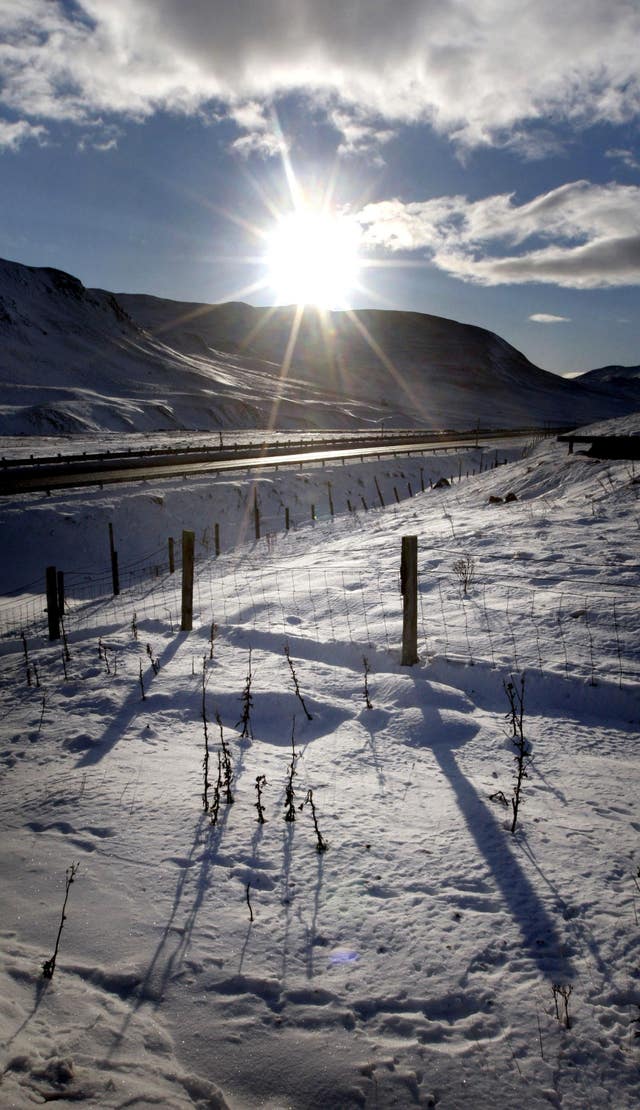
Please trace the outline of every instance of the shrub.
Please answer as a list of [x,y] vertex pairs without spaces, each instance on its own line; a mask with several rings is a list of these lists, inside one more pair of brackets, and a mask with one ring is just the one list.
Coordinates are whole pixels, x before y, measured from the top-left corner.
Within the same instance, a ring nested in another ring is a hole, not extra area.
[[452,569],[458,580],[458,582],[464,596],[466,596],[473,583],[475,575],[475,561],[472,555],[466,554],[453,563]]

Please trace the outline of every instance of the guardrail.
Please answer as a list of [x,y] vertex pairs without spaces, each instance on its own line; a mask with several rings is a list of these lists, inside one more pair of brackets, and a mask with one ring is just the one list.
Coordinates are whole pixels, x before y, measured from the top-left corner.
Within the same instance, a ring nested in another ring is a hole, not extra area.
[[210,458],[222,458],[270,452],[315,450],[340,446],[346,450],[366,446],[402,444],[412,440],[432,440],[437,443],[459,438],[500,438],[508,436],[542,435],[547,436],[556,435],[567,430],[567,425],[498,429],[494,428],[454,429],[435,430],[418,428],[379,432],[364,430],[360,432],[313,432],[301,433],[300,438],[224,442],[223,433],[219,433],[220,441],[215,445],[170,446],[130,448],[112,451],[89,452],[35,456],[8,458],[4,455],[0,459],[0,469],[6,469],[51,466],[83,465],[103,461],[110,464],[122,460],[134,466],[137,459],[153,459],[159,462],[164,458],[172,462],[183,455],[196,462],[201,455],[204,462]]
[[52,465],[34,463],[15,467],[0,473],[0,497],[65,489],[177,477],[197,477],[205,473],[226,472],[240,468],[249,470],[269,466],[276,468],[346,463],[368,458],[396,457],[400,455],[425,455],[455,449],[471,449],[492,444],[503,438],[521,438],[532,435],[529,429],[516,431],[462,434],[456,439],[449,434],[421,437],[417,435],[369,440],[345,440],[339,443],[333,440],[306,444],[287,453],[283,447],[270,447],[259,454],[245,446],[236,453],[222,452],[173,453],[160,456],[143,454],[116,459],[113,455],[89,462],[83,456],[62,458]]

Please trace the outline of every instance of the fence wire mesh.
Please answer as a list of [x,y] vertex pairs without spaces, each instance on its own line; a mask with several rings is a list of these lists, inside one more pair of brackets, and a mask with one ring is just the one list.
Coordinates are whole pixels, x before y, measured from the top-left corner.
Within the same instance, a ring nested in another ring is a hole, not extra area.
[[[422,659],[438,657],[471,665],[481,663],[509,671],[552,671],[589,682],[612,681],[621,686],[640,682],[640,613],[632,588],[612,591],[604,581],[599,587],[580,577],[561,589],[553,579],[549,586],[500,582],[498,567],[480,568],[466,595],[459,579],[452,571],[452,552],[442,549],[437,560],[423,556],[420,560],[418,610],[419,646]],[[316,642],[341,644],[399,655],[402,632],[402,604],[398,575],[389,561],[377,566],[375,560],[310,567],[308,561],[282,551],[270,540],[262,540],[247,553],[202,557],[196,564],[194,592],[194,627],[215,621],[221,631],[228,630],[306,638]],[[126,568],[121,576],[121,593],[112,597],[110,576],[70,576],[65,600],[64,625],[68,634],[92,630],[102,632],[133,621],[154,620],[173,632],[179,630],[181,617],[180,572],[171,574],[157,562]],[[3,636],[45,636],[47,627],[44,595],[32,593],[17,599],[5,598],[0,608]]]

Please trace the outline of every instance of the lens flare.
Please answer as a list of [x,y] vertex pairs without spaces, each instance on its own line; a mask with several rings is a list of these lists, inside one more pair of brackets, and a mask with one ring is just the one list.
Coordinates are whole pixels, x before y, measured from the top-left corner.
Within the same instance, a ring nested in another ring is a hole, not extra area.
[[268,283],[274,291],[278,304],[312,304],[325,309],[342,309],[350,307],[349,299],[357,282],[359,267],[359,227],[351,217],[301,209],[280,218],[267,237],[266,261],[268,273]]

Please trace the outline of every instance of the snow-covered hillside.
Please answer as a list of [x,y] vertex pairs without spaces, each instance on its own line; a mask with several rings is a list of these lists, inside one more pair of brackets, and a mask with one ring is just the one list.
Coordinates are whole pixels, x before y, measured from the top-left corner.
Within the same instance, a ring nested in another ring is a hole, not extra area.
[[[426,314],[377,310],[326,313],[323,318],[311,307],[301,313],[294,307],[261,310],[242,303],[215,305],[181,303],[144,296],[118,294],[118,299],[138,322],[159,338],[187,354],[214,352],[219,349],[248,353],[281,364],[289,357],[295,374],[316,385],[329,384],[336,394],[372,402],[402,414],[402,421],[440,427],[469,427],[479,420],[483,426],[520,426],[582,422],[597,416],[615,416],[626,409],[606,391],[591,391],[540,369],[498,335],[481,328]],[[291,336],[297,340],[291,352]]]
[[[599,462],[547,440],[508,465],[467,476],[464,462],[448,459],[453,485],[430,489],[445,458],[393,464],[273,475],[259,487],[260,504],[273,513],[266,536],[212,556],[213,521],[241,535],[252,489],[239,481],[224,489],[204,479],[139,487],[115,525],[119,546],[126,550],[128,534],[174,534],[191,525],[198,538],[194,630],[179,633],[180,576],[161,570],[111,599],[95,536],[115,507],[100,491],[24,499],[21,526],[43,556],[86,573],[86,602],[70,596],[66,623],[70,658],[33,626],[2,641],[3,740],[0,746],[3,897],[0,1027],[4,1041],[0,1103],[18,1110],[50,1100],[112,1108],[130,1105],[241,1110],[344,1110],[420,1106],[451,1110],[532,1108],[633,1110],[640,1101],[638,1057],[640,906],[638,522],[640,485],[632,462]],[[399,556],[403,533],[419,539],[419,664],[400,667]],[[505,681],[524,691],[523,732],[532,757],[515,834],[509,831],[515,767]],[[231,759],[233,805],[221,801],[215,822],[203,808],[204,706],[210,747],[209,802],[213,802],[222,734]],[[2,524],[12,575],[19,574],[18,508],[5,503]],[[53,955],[69,867],[77,863],[53,979],[42,978],[42,964]],[[295,818],[284,821],[292,760]],[[465,595],[458,563],[470,560],[473,574]],[[283,505],[296,509],[292,530],[284,532]],[[319,853],[311,802],[327,850]]]
[[587,384],[591,382],[594,383],[609,384],[613,382],[617,384],[622,383],[632,384],[640,379],[640,366],[631,366],[611,365],[584,372],[580,377],[583,382]]
[[140,431],[213,428],[333,426],[339,428],[381,417],[367,402],[339,403],[326,391],[288,379],[283,383],[277,365],[220,352],[208,357],[184,354],[150,335],[131,319],[112,294],[84,288],[78,280],[57,270],[32,268],[0,260],[0,434],[69,433],[85,431]]
[[640,407],[640,366],[627,366],[611,365],[585,372],[577,377],[579,383],[590,387],[604,388],[612,394],[628,398],[630,402]]
[[414,426],[445,428],[536,426],[579,423],[623,414],[636,406],[604,389],[590,389],[539,369],[501,338],[488,331],[433,316],[369,310],[356,313],[333,313],[322,319],[310,309],[298,319],[295,308],[257,309],[245,304],[199,305],[85,289],[78,280],[62,272],[0,261],[0,434],[276,427],[323,428]]

